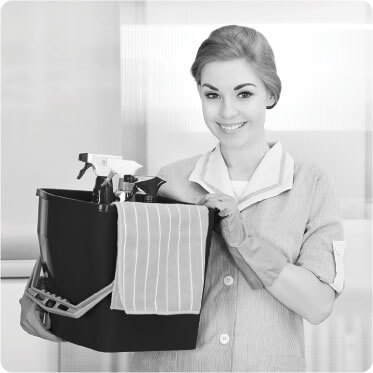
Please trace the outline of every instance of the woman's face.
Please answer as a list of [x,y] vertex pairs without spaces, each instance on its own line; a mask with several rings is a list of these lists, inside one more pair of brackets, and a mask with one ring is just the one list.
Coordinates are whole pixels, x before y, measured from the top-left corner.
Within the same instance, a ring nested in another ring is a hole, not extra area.
[[228,61],[219,61],[207,63],[203,68],[201,74],[201,85],[198,87],[201,99],[204,118],[207,125],[213,135],[221,141],[225,146],[234,147],[239,147],[252,144],[263,139],[266,108],[274,103],[274,99],[270,96],[265,87],[264,84],[250,64],[244,59],[235,59]]

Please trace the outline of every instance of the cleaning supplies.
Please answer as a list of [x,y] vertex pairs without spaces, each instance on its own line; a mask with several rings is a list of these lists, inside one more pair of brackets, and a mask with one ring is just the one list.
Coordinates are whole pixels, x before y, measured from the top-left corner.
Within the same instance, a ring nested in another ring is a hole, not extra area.
[[157,202],[157,194],[159,189],[161,185],[163,185],[166,181],[158,177],[150,177],[152,178],[147,178],[144,180],[140,181],[136,183],[135,184],[137,190],[139,189],[146,193],[144,197],[144,201],[142,202],[153,203]]
[[102,185],[106,178],[106,176],[98,176],[97,175],[95,184],[92,195],[92,202],[100,204],[109,204],[115,200],[115,197],[113,191],[113,185],[111,181],[107,184],[103,186]]
[[107,159],[107,166],[109,167],[110,171],[109,175],[105,179],[101,185],[104,187],[109,183],[111,183],[112,178],[116,173],[119,177],[118,188],[115,194],[117,200],[122,202],[128,200],[128,198],[131,194],[134,184],[137,179],[133,175],[143,166],[138,163],[134,161],[130,160],[116,159]]
[[[38,233],[41,257],[50,274],[47,289],[40,293],[34,281],[31,282],[36,290],[28,289],[34,301],[40,301],[40,307],[44,306],[50,317],[50,332],[68,342],[103,352],[191,350],[196,348],[200,314],[189,313],[172,315],[151,314],[135,315],[128,315],[124,312],[110,309],[112,295],[105,293],[112,282],[117,268],[118,246],[118,215],[116,205],[100,205],[89,202],[93,191],[56,189],[38,189]],[[161,240],[154,239],[155,250],[150,251],[149,271],[154,266],[158,272],[158,261],[152,262],[153,255],[159,255],[159,241],[168,247],[168,235],[163,230],[169,223],[168,210],[165,215],[160,213],[162,232]],[[159,223],[157,210],[158,204],[177,204],[182,203],[159,195],[157,204],[147,204],[150,220],[151,234],[158,231],[153,225]],[[209,226],[206,239],[203,243],[205,249],[204,264],[204,276],[206,273],[215,215],[209,208]],[[189,248],[189,243],[186,250],[180,250],[180,271],[188,270]],[[178,228],[179,214],[171,209],[172,228]],[[160,274],[157,296],[162,296],[161,289],[165,290],[165,281]],[[139,246],[147,227],[139,221]],[[180,290],[183,302],[185,293],[183,285],[187,286],[191,281],[182,281]],[[177,267],[170,257],[168,270],[175,271]],[[149,273],[147,293],[156,283],[150,283]],[[128,209],[133,209],[136,203],[127,203]],[[191,224],[197,219],[191,212]],[[136,254],[133,246],[128,253]],[[165,263],[162,249],[160,259]],[[181,235],[180,245],[185,245]],[[175,238],[174,236],[170,242],[170,248]],[[186,288],[190,295],[190,287]],[[139,256],[138,267],[141,264]],[[41,270],[35,270],[39,275]],[[91,309],[92,302],[96,303]]]
[[128,315],[142,315],[147,314],[162,315],[195,314],[200,314],[204,278],[206,249],[205,244],[209,226],[209,211],[207,207],[177,203],[170,203],[114,202],[118,212],[117,247],[117,258],[113,290],[111,298],[111,309],[122,310]]
[[103,184],[106,180],[111,169],[108,165],[108,161],[121,161],[123,156],[104,155],[100,154],[80,153],[79,158],[80,161],[85,162],[85,166],[81,169],[77,178],[80,179],[91,166],[93,168],[96,175],[96,179],[95,184],[92,195],[92,202],[100,204],[109,204],[115,200],[115,196],[113,192],[113,186],[111,181],[111,177],[107,183]]
[[118,201],[123,202],[127,201],[131,201],[133,188],[134,188],[135,184],[138,180],[135,176],[131,175],[124,175],[123,178],[119,178],[118,188],[116,192],[115,193],[117,202]]

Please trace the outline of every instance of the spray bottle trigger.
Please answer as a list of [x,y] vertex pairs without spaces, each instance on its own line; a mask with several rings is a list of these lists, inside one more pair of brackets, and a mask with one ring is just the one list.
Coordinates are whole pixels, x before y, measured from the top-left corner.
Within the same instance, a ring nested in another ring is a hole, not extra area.
[[89,163],[86,163],[84,167],[82,168],[84,169],[81,169],[77,177],[77,179],[80,179],[90,167],[93,167],[93,165]]

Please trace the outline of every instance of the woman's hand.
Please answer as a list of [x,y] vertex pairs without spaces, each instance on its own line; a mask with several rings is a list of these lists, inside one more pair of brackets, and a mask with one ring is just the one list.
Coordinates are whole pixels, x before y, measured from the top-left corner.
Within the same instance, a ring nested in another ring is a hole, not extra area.
[[199,202],[209,208],[215,208],[219,210],[219,215],[224,218],[220,222],[220,228],[222,236],[225,241],[232,256],[238,267],[241,271],[252,289],[257,290],[263,288],[263,284],[251,267],[238,252],[237,247],[241,245],[244,242],[248,235],[246,231],[245,226],[242,220],[240,211],[234,198],[228,195],[221,193],[216,193],[212,194],[206,194],[204,198]]
[[221,193],[212,193],[210,194],[206,194],[202,200],[202,204],[207,207],[214,209],[215,208],[219,210],[219,216],[226,217],[232,214],[237,210],[238,212],[237,204],[234,198],[228,195]]
[[202,200],[201,203],[205,206],[210,208],[219,210],[219,215],[223,218],[220,223],[220,227],[222,235],[224,239],[229,246],[236,246],[243,242],[246,237],[246,231],[244,225],[242,221],[240,212],[238,209],[236,201],[233,197],[222,193],[214,193],[212,194],[206,194]]
[[[64,341],[48,331],[50,327],[50,320],[49,315],[26,295],[24,294],[22,298],[19,301],[21,305],[21,315],[20,324],[23,329],[28,333],[32,335],[56,342]],[[45,324],[42,322],[45,316]]]

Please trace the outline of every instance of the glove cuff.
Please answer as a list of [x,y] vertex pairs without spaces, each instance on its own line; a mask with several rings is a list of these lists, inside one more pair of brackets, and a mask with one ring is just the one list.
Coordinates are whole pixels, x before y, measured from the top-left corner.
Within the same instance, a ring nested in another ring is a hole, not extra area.
[[242,220],[241,213],[237,210],[236,212],[222,219],[221,224],[221,231],[222,235],[229,246],[237,247],[242,244],[248,235]]
[[235,256],[239,255],[253,270],[266,287],[271,286],[287,263],[287,258],[283,253],[269,243],[257,236],[249,236],[239,245],[235,247],[230,247],[230,249],[236,251]]

